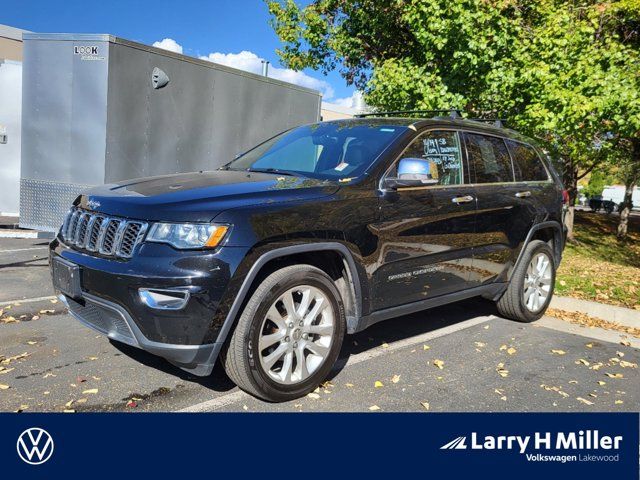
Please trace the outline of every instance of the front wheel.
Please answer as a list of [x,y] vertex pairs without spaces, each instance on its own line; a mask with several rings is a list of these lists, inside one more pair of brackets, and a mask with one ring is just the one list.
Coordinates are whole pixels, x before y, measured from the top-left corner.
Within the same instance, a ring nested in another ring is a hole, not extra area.
[[502,316],[522,322],[532,322],[542,317],[552,298],[555,280],[555,264],[552,250],[547,243],[539,240],[533,240],[524,249],[522,260],[514,271],[506,291],[497,303],[498,310]]
[[247,303],[230,340],[223,351],[222,360],[227,374],[240,388],[256,396],[269,401],[286,401],[305,395],[318,386],[327,376],[339,354],[345,330],[345,317],[343,304],[339,293],[332,279],[324,271],[309,265],[295,265],[280,269],[267,277],[256,289]]

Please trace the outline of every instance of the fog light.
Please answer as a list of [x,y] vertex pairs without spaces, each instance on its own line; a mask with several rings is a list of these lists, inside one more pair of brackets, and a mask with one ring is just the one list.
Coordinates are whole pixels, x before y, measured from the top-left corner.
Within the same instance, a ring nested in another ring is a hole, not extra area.
[[190,297],[190,293],[186,290],[170,289],[155,289],[139,288],[139,294],[140,298],[144,304],[153,309],[166,310],[179,310],[185,307]]

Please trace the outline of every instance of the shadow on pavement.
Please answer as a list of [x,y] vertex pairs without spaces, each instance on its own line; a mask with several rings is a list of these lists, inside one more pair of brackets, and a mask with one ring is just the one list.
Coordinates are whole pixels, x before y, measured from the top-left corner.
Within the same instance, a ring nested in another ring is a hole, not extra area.
[[[345,336],[341,352],[335,366],[330,373],[329,380],[337,376],[345,366],[350,356],[362,353],[375,348],[379,348],[383,343],[390,343],[437,330],[467,320],[480,316],[498,315],[493,303],[480,298],[476,298],[454,304],[443,306],[388,320],[378,323],[359,333]],[[217,392],[227,392],[236,386],[228,379],[220,361],[217,362],[211,375],[207,377],[197,377],[171,364],[165,360],[140,349],[113,341],[112,345],[122,353],[147,366],[177,377],[185,381],[195,383]]]

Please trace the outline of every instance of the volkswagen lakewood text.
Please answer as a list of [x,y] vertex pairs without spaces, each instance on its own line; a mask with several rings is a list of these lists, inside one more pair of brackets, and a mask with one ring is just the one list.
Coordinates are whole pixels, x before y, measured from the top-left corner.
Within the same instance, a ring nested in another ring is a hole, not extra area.
[[497,125],[450,116],[415,119],[379,115],[301,126],[273,137],[215,171],[170,175],[132,180],[95,188],[76,198],[49,250],[54,286],[76,319],[113,339],[158,355],[194,375],[208,376],[219,358],[230,378],[243,390],[269,401],[285,401],[307,394],[325,379],[337,359],[345,334],[353,334],[383,320],[477,296],[494,301],[502,316],[526,323],[541,318],[551,300],[556,272],[565,242],[563,215],[566,193],[546,154],[531,139]]

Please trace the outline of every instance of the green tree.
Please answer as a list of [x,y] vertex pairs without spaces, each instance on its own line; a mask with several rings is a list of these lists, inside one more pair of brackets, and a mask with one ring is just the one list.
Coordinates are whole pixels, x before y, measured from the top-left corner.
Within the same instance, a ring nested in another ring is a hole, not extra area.
[[[511,126],[540,139],[551,155],[561,160],[563,177],[573,205],[577,192],[577,181],[593,170],[619,162],[623,146],[638,136],[640,129],[640,85],[638,43],[640,0],[598,1],[516,0],[316,0],[301,8],[292,0],[267,0],[274,28],[284,45],[278,53],[285,64],[294,69],[309,67],[326,72],[337,68],[348,82],[363,90],[368,104],[379,109],[427,109],[454,106],[473,116],[505,116]],[[573,210],[571,206],[567,222],[572,226]]]

